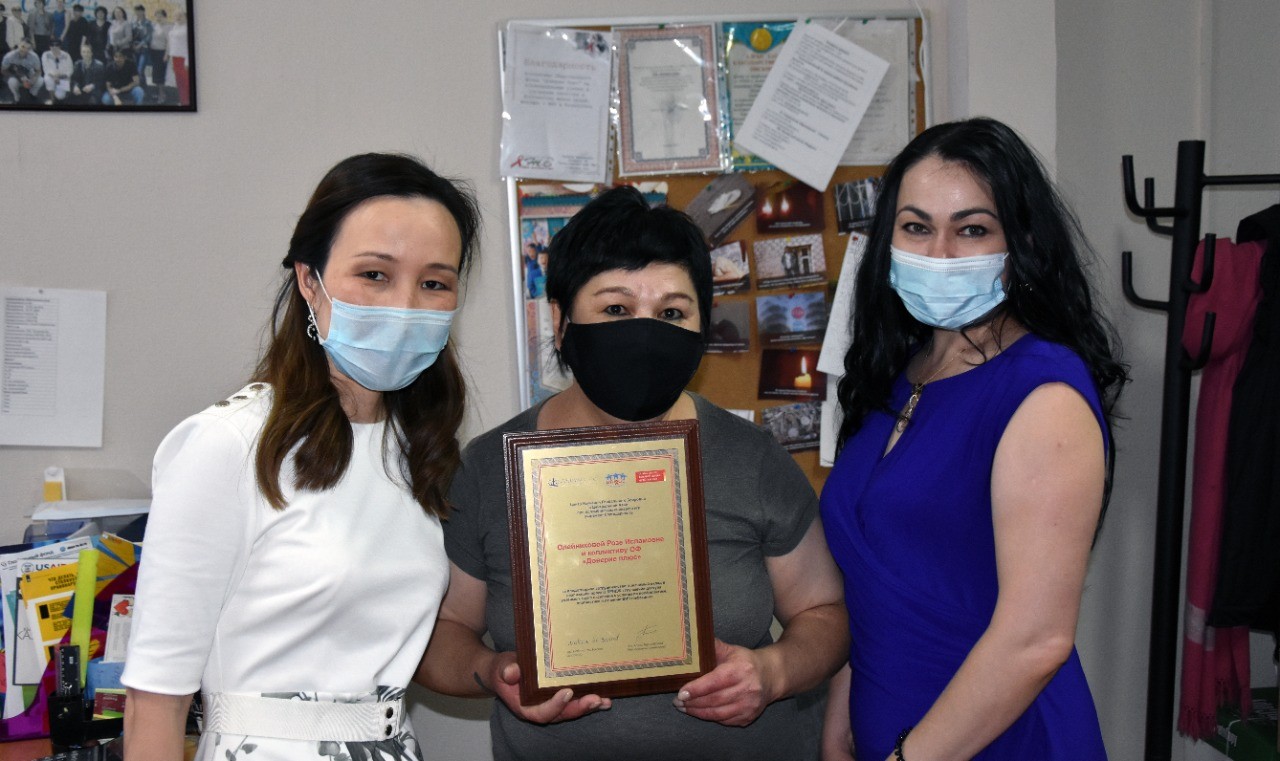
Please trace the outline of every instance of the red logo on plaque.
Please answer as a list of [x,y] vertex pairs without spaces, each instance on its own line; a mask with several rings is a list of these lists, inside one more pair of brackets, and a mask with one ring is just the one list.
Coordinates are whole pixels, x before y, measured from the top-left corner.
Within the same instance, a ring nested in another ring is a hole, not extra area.
[[637,471],[635,474],[635,483],[648,483],[665,481],[666,470],[648,470],[646,471]]

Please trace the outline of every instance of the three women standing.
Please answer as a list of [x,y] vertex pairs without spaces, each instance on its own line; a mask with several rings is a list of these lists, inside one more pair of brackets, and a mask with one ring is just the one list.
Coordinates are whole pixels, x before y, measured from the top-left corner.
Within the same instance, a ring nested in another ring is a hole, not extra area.
[[[824,737],[825,757],[876,759],[1104,759],[1096,714],[1073,643],[1088,555],[1104,502],[1112,404],[1126,377],[1107,324],[1095,311],[1081,260],[1082,238],[1032,152],[1006,125],[979,119],[932,127],[914,140],[888,169],[857,286],[854,337],[841,387],[841,452],[823,495],[821,524],[794,465],[764,434],[682,389],[697,366],[710,305],[710,271],[700,233],[684,216],[648,208],[633,190],[611,191],[590,204],[553,242],[546,289],[555,306],[558,345],[577,378],[570,389],[473,442],[450,496],[457,505],[446,561],[439,519],[455,465],[464,389],[445,340],[477,226],[470,195],[403,156],[365,155],[339,163],[321,183],[294,233],[268,348],[251,385],[175,428],[157,453],[154,502],[128,669],[130,759],[171,758],[191,692],[206,691],[209,728],[199,758],[230,757],[252,743],[256,760],[343,752],[339,743],[368,743],[411,759],[418,756],[400,698],[428,643],[453,562],[453,580],[419,678],[444,692],[499,695],[491,728],[498,758],[641,757],[666,744],[670,757],[791,757],[804,744],[804,709],[787,699],[829,674],[845,645],[839,586],[825,543],[843,570],[852,646],[849,668],[834,681]],[[499,433],[655,418],[696,418],[702,422],[718,667],[675,695],[613,700],[564,693],[541,706],[518,706]],[[786,625],[776,644],[767,631],[774,614]],[[335,716],[360,728],[337,733]]]

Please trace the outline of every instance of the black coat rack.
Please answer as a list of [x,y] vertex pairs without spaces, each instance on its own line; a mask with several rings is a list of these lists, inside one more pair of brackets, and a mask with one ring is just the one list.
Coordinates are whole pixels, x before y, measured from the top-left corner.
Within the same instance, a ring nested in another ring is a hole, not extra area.
[[[1132,252],[1122,251],[1122,288],[1127,299],[1136,306],[1163,311],[1168,315],[1166,334],[1149,663],[1144,761],[1168,761],[1171,756],[1175,710],[1174,699],[1181,597],[1181,557],[1191,373],[1205,365],[1209,358],[1216,314],[1209,312],[1205,316],[1200,348],[1193,358],[1181,347],[1189,295],[1208,291],[1213,279],[1215,235],[1205,235],[1200,281],[1192,279],[1192,264],[1200,233],[1202,194],[1205,187],[1224,185],[1266,185],[1280,183],[1280,175],[1204,175],[1204,141],[1179,141],[1173,207],[1154,207],[1154,179],[1144,179],[1144,206],[1137,202],[1132,156],[1122,156],[1125,203],[1132,214],[1144,219],[1151,231],[1172,236],[1169,289],[1167,301],[1140,298],[1133,287]],[[1159,224],[1159,219],[1172,219],[1172,225]]]

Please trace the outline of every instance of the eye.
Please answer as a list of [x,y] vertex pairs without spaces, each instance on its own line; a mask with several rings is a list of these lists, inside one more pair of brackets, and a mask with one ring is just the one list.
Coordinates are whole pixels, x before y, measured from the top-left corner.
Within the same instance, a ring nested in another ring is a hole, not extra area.
[[604,308],[604,312],[606,315],[619,317],[628,315],[625,307],[620,304],[610,304]]
[[975,225],[967,225],[960,229],[960,234],[966,237],[978,238],[986,236],[989,232],[988,228],[982,225],[973,224]]
[[377,271],[368,271],[360,273],[359,277],[374,281],[384,281],[388,279],[384,273]]
[[426,280],[421,285],[421,289],[432,291],[447,291],[451,289],[450,284],[439,280]]
[[909,221],[904,223],[899,227],[903,232],[909,235],[920,235],[927,234],[928,228],[922,223],[915,221]]
[[661,319],[669,321],[679,321],[685,319],[685,314],[681,309],[670,307],[663,310],[660,315]]

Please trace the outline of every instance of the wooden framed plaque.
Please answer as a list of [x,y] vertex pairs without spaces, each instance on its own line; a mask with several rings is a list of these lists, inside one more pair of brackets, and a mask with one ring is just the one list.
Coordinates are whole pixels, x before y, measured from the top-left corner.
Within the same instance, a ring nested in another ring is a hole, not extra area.
[[715,663],[698,427],[695,419],[504,434],[504,440],[518,661],[521,669],[521,703],[527,705],[545,701],[566,685],[578,693],[616,697],[672,691],[713,668]]

